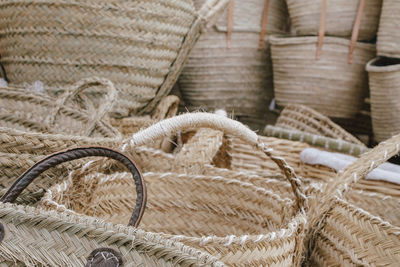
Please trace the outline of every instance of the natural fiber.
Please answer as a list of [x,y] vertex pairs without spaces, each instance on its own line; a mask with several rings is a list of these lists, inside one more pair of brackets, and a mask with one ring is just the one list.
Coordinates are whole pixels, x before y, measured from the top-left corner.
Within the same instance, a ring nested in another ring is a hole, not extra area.
[[275,126],[291,130],[297,130],[309,133],[347,141],[353,143],[363,146],[365,146],[362,142],[336,124],[327,117],[312,109],[306,106],[293,104],[291,105],[287,105],[284,109],[280,114],[276,123]]
[[[399,248],[400,244],[400,221],[393,218],[389,221],[377,216],[373,207],[364,210],[343,199],[355,184],[367,174],[378,166],[399,153],[400,135],[397,135],[374,148],[348,167],[337,176],[334,182],[330,184],[319,199],[317,208],[318,212],[312,220],[312,225],[309,245],[310,251],[310,265],[329,266],[344,265],[348,266],[361,265],[375,266],[379,265],[394,266],[398,265],[400,258]],[[385,199],[381,199],[384,204]]]
[[[230,266],[257,266],[261,265],[298,266],[301,260],[303,232],[305,220],[303,211],[307,206],[300,182],[282,158],[276,156],[259,141],[257,135],[239,123],[217,115],[200,113],[183,115],[162,121],[135,135],[132,139],[131,146],[139,145],[164,136],[168,136],[174,131],[179,130],[183,131],[201,126],[218,130],[233,134],[250,143],[254,148],[267,155],[282,169],[291,186],[295,201],[281,197],[273,192],[230,177],[179,173],[175,172],[165,173],[152,172],[144,174],[148,190],[148,204],[141,227],[152,232],[163,232],[163,236],[176,240],[208,252]],[[42,203],[49,208],[67,213],[88,213],[114,222],[123,223],[126,219],[127,211],[131,209],[134,200],[131,184],[123,172],[109,175],[99,174],[95,172],[86,173],[78,171],[71,174],[70,179],[64,183],[54,187],[48,191]],[[116,213],[109,213],[111,207],[119,209]],[[83,189],[90,193],[83,193]]]
[[[300,1],[292,0],[286,0],[288,7],[292,25],[294,28],[297,35],[318,35],[318,32],[320,24],[320,17],[323,1],[326,1],[326,13],[325,18],[326,30],[326,35],[349,38],[352,34],[353,26],[355,22],[359,1],[335,0],[336,1],[327,0],[304,0]],[[382,0],[369,0],[365,2],[362,16],[358,40],[371,40],[376,36],[379,20],[381,10]]]
[[226,6],[229,0],[207,0],[201,8],[196,11],[191,0],[107,1],[64,2],[60,0],[38,1],[7,1],[0,4],[0,16],[7,22],[0,27],[0,48],[1,60],[11,84],[31,83],[39,79],[54,92],[53,87],[61,88],[94,74],[107,78],[114,82],[119,92],[118,100],[112,112],[116,115],[151,113],[155,106],[172,88],[189,53],[206,24]]
[[[26,181],[34,179],[44,170],[61,162],[92,155],[102,155],[116,159],[125,165],[131,172],[137,186],[138,202],[136,207],[143,211],[146,196],[143,178],[129,158],[115,151],[101,148],[85,148],[71,150],[55,154],[38,163],[17,180],[1,200],[0,207],[1,229],[0,252],[0,264],[9,266],[13,265],[36,266],[41,265],[52,266],[112,266],[132,266],[224,266],[210,255],[195,249],[184,246],[180,243],[162,238],[159,234],[149,233],[129,227],[107,223],[93,217],[79,216],[57,212],[47,212],[38,208],[20,206],[3,202],[11,202],[26,185]],[[133,221],[129,223],[136,225],[140,218],[132,217]],[[96,265],[96,262],[103,262],[103,264]],[[97,256],[101,252],[101,257]]]
[[399,20],[400,12],[400,5],[398,1],[394,0],[384,0],[382,5],[382,9],[380,19],[378,32],[377,47],[377,52],[378,56],[382,56],[398,58],[400,57],[400,46],[399,42],[400,38],[400,34],[398,31],[398,24],[395,22]]
[[400,80],[399,76],[400,70],[400,60],[385,58],[377,58],[372,60],[368,63],[366,68],[369,75],[371,110],[372,123],[375,141],[383,141],[392,136],[400,132],[400,120],[398,116],[400,109],[400,104],[398,100],[400,96]]
[[[268,41],[268,35],[274,33],[281,33],[285,30],[287,19],[287,11],[284,1],[278,0],[249,0],[245,1],[235,0],[233,6],[232,27],[229,38],[227,35],[228,30],[228,10],[217,23],[216,27],[209,30],[206,34],[202,35],[191,53],[179,79],[178,84],[187,108],[192,111],[197,110],[212,111],[223,108],[229,113],[233,113],[236,118],[254,128],[260,129],[268,119],[272,121],[274,114],[268,112],[268,106],[273,96],[272,67]],[[263,40],[264,47],[259,50],[259,43],[263,10],[267,2],[269,2],[266,26],[266,34]],[[227,47],[227,37],[231,46]]]
[[[116,97],[116,91],[113,84],[107,80],[99,78],[88,78],[80,81],[73,86],[68,92],[56,99],[47,95],[25,89],[21,89],[10,87],[0,87],[0,126],[18,129],[28,131],[52,133],[61,133],[69,135],[76,135],[100,137],[117,137],[121,135],[116,129],[112,127],[104,117],[111,108]],[[76,100],[84,90],[90,90],[92,86],[101,87],[107,90],[105,98],[98,107],[80,101],[81,107]]]
[[365,69],[365,65],[375,54],[375,49],[374,45],[365,43],[357,43],[352,56],[353,64],[348,64],[348,58],[350,41],[345,39],[330,37],[325,37],[324,42],[323,51],[320,59],[315,59],[317,37],[289,37],[276,36],[270,37],[274,76],[274,85],[276,101],[278,105],[283,106],[290,104],[301,104],[312,108],[325,115],[333,117],[354,117],[360,109],[368,92],[367,75]]

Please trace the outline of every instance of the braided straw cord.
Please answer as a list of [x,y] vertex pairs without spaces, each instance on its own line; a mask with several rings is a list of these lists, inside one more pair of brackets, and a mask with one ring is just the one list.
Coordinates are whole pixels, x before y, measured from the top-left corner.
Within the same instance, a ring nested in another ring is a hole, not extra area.
[[386,58],[376,58],[368,62],[366,69],[367,69],[369,76],[372,124],[374,135],[374,140],[378,142],[383,141],[400,132],[400,120],[397,115],[400,110],[400,105],[397,100],[400,95],[400,91],[398,74],[400,70],[399,60]]
[[[399,222],[397,221],[392,224],[340,199],[345,195],[348,190],[368,173],[393,156],[398,154],[400,150],[400,135],[397,135],[382,143],[370,151],[362,155],[359,160],[353,163],[339,174],[333,183],[328,186],[323,197],[319,202],[318,213],[312,218],[311,239],[309,242],[310,252],[315,261],[318,261],[327,266],[332,259],[344,258],[356,264],[364,264],[373,265],[383,263],[389,265],[395,265],[399,263],[400,231]],[[329,240],[330,247],[319,247],[315,244],[324,240]]]
[[0,215],[1,221],[5,228],[6,236],[0,245],[0,262],[8,264],[23,264],[29,266],[45,265],[54,266],[82,266],[87,263],[87,258],[94,249],[102,247],[108,247],[120,252],[123,256],[124,266],[225,266],[210,255],[177,242],[165,239],[158,234],[150,233],[130,227],[108,223],[92,217],[71,215],[52,211],[51,212],[27,206],[19,206],[7,203],[0,203]]
[[[60,133],[74,135],[86,135],[98,137],[117,137],[121,134],[102,118],[112,106],[116,92],[112,83],[102,78],[93,77],[84,79],[72,86],[70,92],[60,99],[57,100],[49,96],[35,92],[11,87],[0,87],[0,125],[13,128],[30,131],[36,131],[52,133]],[[80,108],[71,103],[65,104],[70,96],[76,95],[84,90],[94,86],[100,86],[105,88],[108,92],[104,104],[100,106],[95,110]]]
[[298,104],[305,105],[327,116],[345,118],[354,117],[361,108],[368,89],[367,74],[364,69],[367,62],[375,56],[375,45],[363,43],[358,42],[354,51],[352,64],[347,63],[350,41],[345,39],[333,37],[324,37],[324,52],[319,60],[315,59],[315,45],[317,42],[317,37],[294,37],[272,36],[270,38],[274,77],[274,83],[275,95],[278,105],[283,106],[291,104]]
[[[336,1],[326,1],[326,24],[325,29],[326,35],[350,38],[352,34],[354,22],[355,22],[359,1],[334,0]],[[318,31],[320,24],[320,20],[321,8],[323,1],[319,0],[305,0],[301,1],[291,0],[287,0],[286,3],[287,3],[292,25],[295,30],[297,35],[318,35]],[[361,20],[360,30],[358,40],[370,40],[374,38],[378,29],[378,24],[383,0],[372,0],[370,1],[366,1],[365,6]]]
[[346,131],[338,125],[333,122],[327,117],[316,111],[306,106],[293,104],[288,104],[283,110],[280,114],[276,123],[275,126],[291,130],[299,130],[305,132],[337,139],[345,140],[346,141],[363,146],[365,146],[362,142]]
[[397,29],[397,24],[395,23],[399,18],[400,6],[397,0],[383,0],[382,8],[379,25],[377,43],[377,56],[384,56],[388,57],[399,58],[400,56],[399,42],[400,34]]

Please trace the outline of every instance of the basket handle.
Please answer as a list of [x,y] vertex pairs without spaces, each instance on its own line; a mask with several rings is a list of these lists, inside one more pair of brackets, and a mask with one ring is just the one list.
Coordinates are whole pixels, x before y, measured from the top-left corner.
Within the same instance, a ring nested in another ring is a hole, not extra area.
[[112,82],[106,79],[95,77],[83,79],[74,84],[72,88],[64,93],[57,101],[55,105],[54,112],[52,112],[49,122],[50,126],[54,125],[55,120],[61,109],[67,102],[68,100],[72,99],[84,91],[93,86],[101,85],[104,86],[107,91],[106,95],[104,98],[104,100],[97,110],[87,115],[91,116],[88,123],[85,128],[83,134],[86,135],[90,135],[94,129],[96,125],[111,109],[117,96],[117,91]]
[[75,148],[53,154],[39,161],[21,175],[12,185],[3,196],[0,200],[2,202],[13,202],[29,184],[33,182],[40,174],[51,168],[63,163],[74,160],[94,156],[100,156],[110,158],[118,161],[125,165],[132,175],[135,181],[137,197],[134,210],[129,222],[130,225],[137,227],[143,215],[145,208],[147,199],[147,195],[145,183],[141,174],[132,160],[124,154],[108,148],[102,147],[86,147],[82,148]]
[[211,25],[208,25],[213,22],[216,17],[223,11],[224,11],[230,0],[206,0],[198,12],[199,17],[203,20],[203,26],[207,27]]
[[130,146],[139,146],[158,139],[158,138],[170,136],[176,132],[190,129],[209,128],[221,131],[227,134],[236,136],[260,150],[262,151],[276,163],[283,172],[286,178],[290,183],[296,199],[296,204],[298,209],[308,209],[307,199],[303,191],[300,180],[296,176],[294,171],[283,158],[274,155],[273,149],[266,147],[264,143],[260,142],[256,133],[252,131],[239,122],[219,115],[208,113],[188,113],[164,120],[153,125],[148,128],[133,135],[130,141]]
[[[348,63],[352,65],[353,55],[359,34],[359,30],[361,25],[361,20],[365,5],[365,0],[359,0],[359,4],[357,9],[357,13],[354,25],[353,26],[352,33],[349,50],[348,59]],[[322,54],[323,39],[324,39],[326,27],[326,1],[328,0],[322,0],[321,7],[320,25],[319,29],[317,46],[316,55],[316,59],[319,60],[321,58]]]

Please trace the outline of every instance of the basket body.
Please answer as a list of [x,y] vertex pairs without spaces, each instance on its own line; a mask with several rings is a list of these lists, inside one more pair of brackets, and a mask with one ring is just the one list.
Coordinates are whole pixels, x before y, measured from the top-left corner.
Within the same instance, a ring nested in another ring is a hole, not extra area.
[[381,16],[379,26],[378,33],[377,48],[377,52],[378,56],[384,56],[389,57],[400,58],[400,46],[399,42],[400,38],[400,34],[397,29],[398,25],[397,22],[400,18],[400,5],[398,1],[392,0],[384,0],[383,3]]
[[354,117],[361,108],[365,97],[368,91],[368,81],[365,65],[375,54],[375,48],[373,44],[357,43],[353,56],[353,64],[348,64],[349,40],[332,37],[325,37],[321,57],[318,61],[315,57],[317,37],[281,37],[275,36],[270,38],[274,77],[274,83],[275,97],[278,105],[283,106],[290,104],[300,104],[308,106],[325,115],[332,117],[341,117],[343,118]]
[[374,135],[374,139],[379,142],[383,141],[400,132],[400,120],[397,115],[400,111],[400,103],[397,101],[400,96],[400,88],[399,84],[400,80],[399,76],[400,70],[400,60],[384,58],[376,58],[368,63],[367,68],[369,79],[370,88],[371,110],[372,123]]
[[[27,2],[23,1],[9,1],[2,3],[0,16],[8,22],[1,25],[0,29],[3,33],[0,43],[1,62],[4,66],[9,80],[13,84],[31,83],[38,80],[50,87],[66,87],[82,78],[95,75],[110,79],[115,84],[120,94],[113,110],[115,116],[124,116],[152,111],[158,101],[170,91],[190,50],[198,37],[208,14],[199,14],[195,9],[191,0],[172,0],[167,2],[158,0],[144,1],[86,1],[74,3],[67,3],[58,0],[46,1]],[[212,4],[222,9],[224,0],[207,2],[207,8],[212,9]]]
[[[191,110],[205,110],[212,111],[222,108],[236,116],[239,120],[259,129],[262,124],[273,115],[268,113],[268,105],[273,97],[272,68],[268,38],[264,37],[264,48],[259,50],[259,42],[262,16],[265,0],[247,0],[245,1],[234,1],[232,34],[231,35],[230,48],[227,47],[227,11],[217,23],[216,26],[200,37],[198,42],[193,49],[178,81],[179,88],[186,106]],[[285,3],[281,0],[271,0],[269,4],[266,33],[281,33],[285,30],[287,15]]]
[[[353,27],[356,17],[358,5],[358,1],[334,0],[335,1],[326,1],[326,35],[349,38],[352,34]],[[322,5],[322,1],[318,0],[306,0],[302,1],[290,0],[286,0],[288,7],[291,21],[297,35],[318,35],[318,31],[320,26],[320,20]],[[358,40],[371,40],[376,36],[382,4],[383,0],[373,0],[371,1],[366,1],[365,4],[361,20],[362,21],[359,33]]]

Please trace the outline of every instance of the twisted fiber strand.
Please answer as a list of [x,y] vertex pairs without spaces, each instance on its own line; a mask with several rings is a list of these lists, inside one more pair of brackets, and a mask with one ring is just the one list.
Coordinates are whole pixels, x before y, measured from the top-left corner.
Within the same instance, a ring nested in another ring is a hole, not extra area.
[[[12,255],[4,255],[10,260],[30,259],[32,262],[32,254],[38,256],[40,261],[47,262],[51,259],[57,260],[56,265],[65,265],[59,260],[62,260],[62,252],[70,251],[70,258],[63,258],[72,264],[81,264],[86,261],[87,254],[95,248],[103,246],[113,246],[120,250],[129,262],[135,262],[139,259],[135,259],[137,253],[144,253],[153,258],[160,259],[184,266],[201,266],[205,265],[210,266],[223,266],[222,263],[217,262],[215,258],[207,254],[182,245],[182,244],[160,238],[158,234],[147,233],[143,231],[121,225],[115,226],[109,223],[105,223],[94,218],[83,216],[73,216],[52,212],[48,212],[30,207],[16,206],[12,204],[5,204],[1,203],[2,208],[0,212],[0,216],[5,224],[11,231],[13,227],[18,226],[18,228],[9,233],[19,240],[22,247],[29,242],[31,236],[36,242],[40,242],[40,236],[54,237],[53,244],[49,239],[45,242],[50,245],[53,256],[47,255],[46,251],[35,249],[33,244],[23,250],[17,250],[10,243],[14,239],[6,239],[2,244],[3,248],[6,246],[13,251]],[[79,249],[71,246],[73,244],[81,244]],[[37,233],[41,232],[39,236],[34,235],[35,231]],[[82,249],[83,241],[86,248]],[[18,222],[14,219],[18,217]],[[11,247],[7,246],[9,243]]]
[[399,51],[399,46],[398,41],[400,36],[397,30],[397,26],[394,22],[399,18],[399,13],[400,7],[398,1],[388,0],[383,1],[378,32],[377,49],[377,54],[380,56],[392,57],[397,58],[400,56]]
[[[356,18],[358,3],[358,1],[350,1],[340,0],[333,3],[328,1],[327,0],[326,15],[326,35],[350,38],[352,34],[353,26]],[[288,0],[287,3],[292,24],[298,36],[299,35],[317,35],[320,24],[319,16],[320,17],[322,1],[312,0],[308,0],[299,2],[294,0]],[[374,38],[378,29],[380,15],[382,3],[383,1],[377,0],[372,1],[366,1],[364,11],[362,16],[358,40],[370,40]]]
[[[324,52],[320,60],[316,60],[314,56],[317,37],[294,37],[272,36],[270,38],[274,77],[274,85],[277,104],[281,106],[285,106],[289,104],[299,104],[308,106],[327,116],[346,118],[352,117],[360,110],[367,92],[367,76],[364,67],[367,62],[375,56],[375,46],[370,44],[358,43],[354,52],[353,64],[348,64],[347,57],[349,44],[348,40],[335,37],[326,37],[324,40]],[[321,84],[325,85],[322,91]]]
[[349,142],[365,146],[363,143],[342,128],[338,125],[333,122],[327,117],[312,109],[306,106],[293,104],[286,106],[280,115],[275,125],[276,126],[283,128],[295,130],[299,130],[315,134],[329,137],[337,139],[341,139]]

